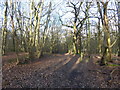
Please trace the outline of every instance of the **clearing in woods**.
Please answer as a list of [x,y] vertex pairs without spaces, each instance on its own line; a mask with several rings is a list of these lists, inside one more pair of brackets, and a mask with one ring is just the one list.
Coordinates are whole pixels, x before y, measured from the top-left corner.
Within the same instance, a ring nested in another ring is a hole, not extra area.
[[[100,66],[96,63],[99,59],[100,56],[94,55],[92,55],[89,57],[86,56],[82,61],[80,60],[79,55],[61,54],[46,55],[44,56],[40,59],[33,62],[31,62],[27,64],[16,65],[15,63],[9,63],[8,65],[7,61],[10,57],[14,58],[15,55],[14,54],[10,54],[12,55],[3,56],[3,88],[37,88],[35,87],[44,88],[48,88],[46,87],[55,88],[61,87],[84,88],[119,88],[120,86],[120,75],[119,77],[120,71],[120,67],[118,66],[111,66],[113,67],[107,66]],[[26,54],[24,53],[23,53],[24,55]],[[21,56],[23,55],[21,54],[20,54]]]

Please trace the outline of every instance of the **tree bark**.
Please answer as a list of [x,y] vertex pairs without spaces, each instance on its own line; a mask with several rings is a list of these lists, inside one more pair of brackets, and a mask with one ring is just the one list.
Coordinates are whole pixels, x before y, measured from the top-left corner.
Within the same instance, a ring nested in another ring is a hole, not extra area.
[[[42,11],[44,0],[40,1],[42,2],[39,2],[38,7],[39,11],[38,15],[36,19],[38,19],[36,31],[36,46],[37,58],[40,58],[42,50],[41,46],[42,47],[41,45],[40,47],[40,32],[39,34],[40,30],[40,23]],[[36,11],[36,13],[37,13],[37,12]]]
[[98,53],[101,54],[102,50],[102,43],[101,36],[100,23],[100,19],[99,17],[98,24]]
[[103,24],[104,38],[104,48],[103,55],[101,61],[101,65],[107,64],[108,61],[111,61],[111,46],[110,48],[111,42],[110,35],[108,23],[107,12],[107,8],[108,2],[104,2],[106,3],[102,2],[103,8],[103,16],[104,14],[103,18],[103,22],[104,20]]
[[33,28],[32,23],[33,23],[32,19],[33,15],[33,10],[34,4],[33,0],[31,0],[30,7],[31,11],[30,12],[30,23],[29,34],[28,41],[29,39],[28,43],[29,41],[28,46],[29,58],[30,60],[34,59],[35,55],[34,56],[35,51],[33,45],[34,45],[33,36]]
[[76,34],[77,31],[76,22],[74,22],[74,27],[73,25],[74,29],[73,27],[74,31],[73,41],[74,49],[74,53],[77,54],[78,54],[78,48],[77,43],[78,45],[77,40],[77,32]]
[[118,30],[119,36],[118,41],[119,39],[118,44],[118,55],[120,58],[120,2],[118,2]]
[[7,17],[8,5],[8,1],[6,0],[5,5],[6,6],[4,14],[5,14],[4,17],[4,24],[2,30],[2,54],[4,55],[6,53],[6,49],[7,47],[6,46],[7,42],[6,44],[7,40]]
[[17,34],[15,29],[13,17],[14,17],[14,12],[13,14],[14,8],[14,4],[12,0],[11,1],[12,11],[11,18],[12,30],[12,35],[13,33],[12,39],[13,37],[13,49],[17,56],[17,63],[19,63],[18,48],[18,43]]

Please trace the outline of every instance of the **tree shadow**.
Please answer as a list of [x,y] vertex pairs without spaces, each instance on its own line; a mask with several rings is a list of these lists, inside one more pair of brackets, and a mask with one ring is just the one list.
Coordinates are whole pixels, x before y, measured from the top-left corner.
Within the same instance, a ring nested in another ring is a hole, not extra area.
[[[52,73],[55,73],[55,72],[61,72],[61,71],[64,72],[66,74],[70,72],[71,68],[74,66],[79,57],[79,55],[71,56],[71,58],[67,61],[68,58],[67,57],[66,58],[58,62],[59,63],[53,64],[41,70],[42,73],[46,72],[47,73],[48,71],[51,71],[52,69],[54,69]],[[57,68],[55,69],[55,68]],[[38,71],[38,72],[40,72]],[[67,62],[66,61],[67,61]],[[37,73],[37,72],[36,73]]]
[[75,64],[79,57],[79,55],[74,55],[76,56],[72,56],[72,58],[66,63],[59,68],[54,71],[55,72],[64,71],[62,72],[68,73],[69,73],[69,72]]
[[[57,59],[62,59],[58,62],[57,63],[53,63],[47,67],[41,70],[42,73],[46,73],[50,71],[53,72],[63,66],[66,61],[68,58],[67,57],[63,58],[60,57],[62,56],[54,56],[59,58]],[[39,72],[39,71],[38,70],[38,72]],[[36,73],[37,73],[37,72],[36,71]]]

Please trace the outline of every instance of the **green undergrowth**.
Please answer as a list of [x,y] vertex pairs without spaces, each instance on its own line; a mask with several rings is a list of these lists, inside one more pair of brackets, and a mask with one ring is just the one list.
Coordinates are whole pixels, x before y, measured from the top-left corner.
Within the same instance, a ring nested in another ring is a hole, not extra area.
[[116,64],[107,64],[107,66],[120,66],[120,65]]
[[[116,66],[120,66],[119,64],[112,63],[108,63],[108,65],[106,62],[105,66],[111,66],[109,67]],[[98,65],[100,64],[100,61],[98,61],[96,62],[94,63]]]

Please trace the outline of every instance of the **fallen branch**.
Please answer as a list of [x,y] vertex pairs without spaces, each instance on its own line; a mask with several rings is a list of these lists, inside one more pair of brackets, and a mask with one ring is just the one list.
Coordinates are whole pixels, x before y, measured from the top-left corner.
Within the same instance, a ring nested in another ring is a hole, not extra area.
[[110,80],[107,82],[111,83],[113,79],[113,78],[112,74],[118,69],[116,68],[112,70],[110,74]]

